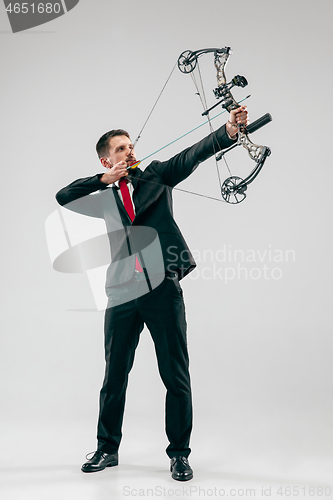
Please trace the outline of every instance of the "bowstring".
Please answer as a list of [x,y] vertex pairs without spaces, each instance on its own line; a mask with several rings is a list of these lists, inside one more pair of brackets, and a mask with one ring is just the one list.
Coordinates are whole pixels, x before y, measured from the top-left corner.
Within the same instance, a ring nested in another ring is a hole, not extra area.
[[141,135],[154,110],[164,91],[175,69],[177,65],[177,60],[176,62],[172,69],[157,98],[142,127],[138,135],[133,144],[133,149],[141,137]]
[[[206,97],[203,82],[199,62],[197,59],[197,66],[200,83],[201,93],[193,71],[190,74],[194,85],[196,89],[196,95],[198,95],[202,105],[203,109],[204,110],[208,109]],[[220,189],[222,189],[222,184],[219,170],[216,158],[216,151],[214,139],[216,140],[219,146],[218,140],[217,140],[214,128],[213,127],[209,115],[207,115],[207,120],[213,140],[212,141],[213,145],[215,162],[218,179]],[[223,199],[219,201],[226,202]]]
[[[203,82],[202,76],[198,58],[197,61],[197,66],[200,82],[200,86],[203,93],[201,93],[199,88],[193,70],[190,74],[195,87],[197,92],[196,92],[199,97],[204,110],[208,109],[208,107]],[[212,135],[213,139],[213,143],[214,155],[217,173],[220,189],[222,189],[222,184],[219,170],[216,158],[216,151],[214,141],[214,137],[216,140],[216,135],[211,122],[209,115],[207,115],[207,122],[209,125],[210,131]]]

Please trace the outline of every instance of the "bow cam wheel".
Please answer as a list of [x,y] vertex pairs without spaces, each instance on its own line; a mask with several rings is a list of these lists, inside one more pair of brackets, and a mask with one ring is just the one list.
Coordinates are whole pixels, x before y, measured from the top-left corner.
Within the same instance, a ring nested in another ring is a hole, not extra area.
[[245,191],[247,190],[247,186],[244,182],[242,178],[236,176],[232,176],[224,181],[221,190],[221,194],[223,199],[228,203],[233,204],[237,204],[243,201],[246,197]]
[[193,52],[189,50],[188,50],[186,51],[185,51],[179,56],[178,61],[178,67],[180,71],[184,73],[188,73],[192,72],[195,68],[197,63],[197,60],[195,56],[191,61],[191,57],[193,53]]

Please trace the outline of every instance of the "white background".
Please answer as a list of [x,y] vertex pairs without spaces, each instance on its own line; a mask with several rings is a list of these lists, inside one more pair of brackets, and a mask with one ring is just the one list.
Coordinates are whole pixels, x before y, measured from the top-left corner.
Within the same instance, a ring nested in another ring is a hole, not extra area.
[[[98,397],[103,375],[103,313],[96,311],[86,276],[56,273],[50,265],[43,222],[57,207],[54,194],[74,179],[102,172],[94,148],[99,136],[113,128],[126,128],[134,140],[181,51],[228,46],[234,50],[225,72],[229,80],[236,74],[247,76],[249,87],[234,92],[239,99],[250,93],[247,103],[252,121],[269,111],[274,121],[253,135],[252,141],[271,146],[272,154],[241,205],[233,206],[175,191],[175,217],[198,262],[198,270],[182,282],[187,308],[189,346],[195,414],[191,461],[196,474],[191,487],[256,488],[256,498],[263,498],[261,487],[271,488],[270,498],[277,498],[278,485],[299,485],[301,498],[313,498],[309,486],[333,486],[331,271],[331,94],[332,68],[332,1],[260,0],[231,2],[210,0],[128,1],[81,0],[75,9],[51,23],[13,35],[4,8],[0,6],[2,219],[1,272],[1,428],[3,435],[1,472],[5,472],[5,499],[124,498],[124,486],[134,489],[168,485],[170,498],[179,486],[169,477],[164,430],[164,389],[158,374],[150,333],[144,330],[130,378],[119,468],[89,476],[79,472],[86,453],[95,449]],[[190,78],[176,69],[136,149],[140,159],[202,122],[200,103]],[[261,274],[243,275],[227,282],[210,272],[216,267],[237,269],[238,261],[218,262],[216,253],[223,248],[256,252],[257,262],[239,263],[250,272],[252,268],[280,268],[279,279],[266,278]],[[180,188],[220,197],[214,160],[206,161]],[[245,175],[253,166],[245,151],[228,155],[233,175]],[[157,155],[162,160],[188,146],[208,133],[206,126]],[[215,73],[212,56],[202,56],[207,98],[212,105]],[[268,256],[292,251],[296,258],[274,263]],[[204,251],[211,251],[215,258],[204,261]],[[223,115],[213,122],[216,128],[226,120]],[[221,178],[229,176],[221,162]]]

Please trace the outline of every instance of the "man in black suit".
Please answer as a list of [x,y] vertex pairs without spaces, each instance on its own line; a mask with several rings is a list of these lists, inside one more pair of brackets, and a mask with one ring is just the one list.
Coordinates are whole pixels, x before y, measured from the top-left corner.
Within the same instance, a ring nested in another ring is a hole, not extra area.
[[133,364],[135,351],[141,331],[146,323],[154,341],[159,371],[166,390],[166,431],[169,442],[166,452],[171,460],[170,469],[174,479],[184,481],[192,479],[193,472],[188,462],[192,417],[191,391],[186,333],[185,307],[179,281],[197,266],[173,217],[172,200],[172,188],[186,178],[204,161],[217,152],[232,145],[237,137],[237,124],[248,124],[247,109],[243,106],[231,112],[228,122],[214,133],[166,161],[154,161],[143,171],[138,168],[130,168],[136,160],[134,149],[128,133],[123,130],[114,130],[103,135],[98,142],[96,148],[102,165],[107,169],[105,173],[75,181],[58,192],[56,196],[57,201],[68,209],[105,220],[110,244],[112,260],[107,272],[106,286],[108,304],[105,315],[105,350],[106,368],[104,381],[100,395],[100,408],[97,435],[98,445],[93,457],[82,466],[82,472],[93,472],[117,465],[128,376]]

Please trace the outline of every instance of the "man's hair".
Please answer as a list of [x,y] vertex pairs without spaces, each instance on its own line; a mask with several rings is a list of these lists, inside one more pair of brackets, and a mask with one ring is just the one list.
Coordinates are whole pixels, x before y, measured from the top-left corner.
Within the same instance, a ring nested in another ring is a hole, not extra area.
[[125,136],[129,138],[131,138],[130,137],[127,131],[120,129],[115,129],[117,130],[112,130],[104,134],[98,141],[96,145],[96,150],[99,157],[99,158],[108,157],[110,144],[109,142],[112,137],[119,136]]

